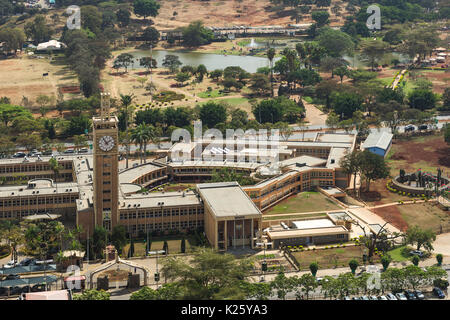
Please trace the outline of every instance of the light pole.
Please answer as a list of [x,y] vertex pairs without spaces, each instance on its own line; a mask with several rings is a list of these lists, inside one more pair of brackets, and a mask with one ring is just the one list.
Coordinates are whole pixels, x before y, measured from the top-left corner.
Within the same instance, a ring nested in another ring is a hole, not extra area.
[[156,271],[154,275],[154,279],[155,279],[157,286],[157,290],[159,287],[159,283],[160,277],[158,269],[158,255],[162,253],[165,253],[165,250],[158,250],[156,251],[150,251],[149,254],[152,255],[156,255]]
[[265,242],[260,242],[256,243],[257,247],[263,247],[264,249],[264,260],[262,264],[263,281],[265,282],[265,273],[267,270],[266,252],[267,243]]

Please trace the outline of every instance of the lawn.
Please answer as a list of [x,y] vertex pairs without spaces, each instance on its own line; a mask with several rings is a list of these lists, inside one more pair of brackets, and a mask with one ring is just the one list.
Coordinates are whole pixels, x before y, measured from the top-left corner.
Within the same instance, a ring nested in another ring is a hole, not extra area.
[[392,259],[394,261],[398,262],[409,261],[410,259],[410,258],[403,255],[402,252],[402,250],[407,246],[402,246],[395,249],[391,250],[387,252]]
[[310,218],[308,219],[315,218],[322,218],[326,216],[326,213],[318,213],[316,214],[307,214],[295,215],[279,216],[281,215],[265,216],[264,215],[263,220],[272,220],[287,219],[291,219],[295,218],[300,219]]
[[318,192],[303,192],[282,201],[278,204],[264,213],[267,214],[275,214],[298,213],[308,212],[327,211],[342,209],[331,200],[324,195]]
[[198,93],[197,96],[201,98],[213,98],[222,97],[227,95],[229,94],[224,93],[220,93],[219,90],[210,90],[212,91],[207,91]]
[[[169,254],[181,253],[181,244],[182,236],[175,236],[171,237],[162,238],[160,237],[151,239],[151,244],[150,251],[162,250],[164,244],[164,240],[166,240],[168,244],[168,248]],[[134,256],[145,256],[145,251],[146,245],[144,241],[139,241],[134,243]],[[195,244],[195,238],[187,236],[186,239],[186,252],[190,252]],[[123,249],[123,254],[125,257],[128,255],[128,251],[131,244],[127,244]]]
[[398,207],[402,217],[406,222],[410,226],[417,225],[424,229],[431,229],[436,232],[439,232],[440,226],[446,228],[450,227],[450,213],[446,212],[439,208],[436,204],[430,203],[422,203],[418,204],[414,204],[399,206]]
[[[354,259],[358,261],[359,265],[363,265],[362,255],[363,255],[363,246],[348,246],[343,248],[323,249],[317,250],[298,252],[293,252],[292,254],[295,258],[299,264],[301,270],[309,270],[309,265],[313,262],[317,262],[319,266],[319,269],[326,269],[336,267],[347,267],[350,260]],[[379,258],[378,256],[374,256],[374,262],[378,262]]]

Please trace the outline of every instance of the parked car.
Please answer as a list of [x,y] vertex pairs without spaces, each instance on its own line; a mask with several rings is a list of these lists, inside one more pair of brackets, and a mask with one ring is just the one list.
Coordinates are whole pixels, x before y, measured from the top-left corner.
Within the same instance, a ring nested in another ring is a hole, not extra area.
[[434,287],[433,290],[433,294],[438,297],[438,298],[443,299],[445,298],[445,294],[444,293],[440,288],[436,287]]
[[73,149],[68,149],[63,152],[65,154],[71,154],[75,153],[75,150]]
[[28,266],[35,265],[37,260],[38,259],[32,258],[26,258],[20,262],[19,265],[22,266]]
[[15,267],[15,262],[14,260],[10,260],[7,264],[2,267],[5,269],[9,269]]
[[404,294],[402,293],[396,293],[395,295],[397,298],[397,300],[408,300]]
[[346,296],[345,296],[343,300],[352,300],[350,297]]
[[423,255],[423,252],[419,250],[414,250],[410,251],[411,256],[412,255],[416,255],[420,257],[424,256]]
[[377,300],[379,299],[375,296],[369,296],[369,300]]
[[420,125],[418,126],[418,130],[427,130],[428,129],[428,125],[424,124],[425,125]]
[[416,128],[412,125],[406,125],[404,131],[407,132],[414,131],[415,129]]
[[82,148],[77,152],[80,153],[88,153],[89,149],[88,151],[88,148]]
[[389,299],[385,296],[383,295],[378,297],[379,300],[383,300],[384,301]]
[[10,290],[10,295],[20,295],[22,292],[22,288],[17,286],[13,287],[11,287]]
[[0,287],[0,296],[4,296],[8,295],[8,288],[4,287]]
[[366,300],[366,301],[370,299],[366,296],[361,296],[360,300]]
[[386,296],[388,300],[398,300],[396,296],[394,294],[390,293],[389,292]]
[[45,285],[43,284],[36,284],[31,287],[31,292],[34,292],[45,291]]
[[53,154],[52,150],[46,150],[42,152],[42,155],[48,156]]
[[10,274],[6,276],[5,280],[13,280],[20,279],[20,276],[16,274]]
[[361,300],[361,298],[357,297],[353,297],[352,300]]
[[12,156],[15,158],[22,158],[26,156],[27,155],[23,152],[17,152]]
[[31,292],[31,287],[29,285],[25,285],[27,286],[22,287],[22,292],[20,293],[26,293]]
[[420,300],[424,300],[425,298],[425,297],[421,291],[417,290],[415,290],[414,293],[417,299]]
[[417,300],[417,298],[413,292],[409,290],[405,290],[404,293],[404,294],[408,300]]

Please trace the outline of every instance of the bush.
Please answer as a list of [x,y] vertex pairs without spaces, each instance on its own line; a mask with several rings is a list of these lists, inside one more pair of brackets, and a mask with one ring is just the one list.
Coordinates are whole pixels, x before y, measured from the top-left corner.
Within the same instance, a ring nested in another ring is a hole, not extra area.
[[444,279],[435,279],[433,282],[433,284],[434,286],[439,288],[443,290],[447,290],[449,284],[448,280]]
[[443,259],[443,255],[441,254],[437,254],[436,257],[437,263],[438,261],[438,266],[441,266],[442,264]]

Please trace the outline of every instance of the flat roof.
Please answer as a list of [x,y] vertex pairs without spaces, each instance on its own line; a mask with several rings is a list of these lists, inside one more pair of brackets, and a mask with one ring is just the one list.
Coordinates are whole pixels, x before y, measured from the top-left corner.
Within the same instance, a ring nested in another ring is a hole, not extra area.
[[287,230],[267,231],[268,236],[273,240],[282,239],[302,237],[313,236],[329,235],[349,233],[349,232],[345,227],[336,225],[337,226],[331,227],[320,228],[308,229],[291,229]]
[[129,210],[141,208],[154,208],[169,207],[178,206],[197,205],[201,204],[199,197],[192,191],[187,191],[183,192],[152,192],[135,194],[123,197],[124,198],[119,199],[119,210]]
[[324,219],[315,219],[307,220],[293,221],[292,223],[295,227],[295,229],[302,229],[302,230],[306,229],[319,228],[330,227],[334,227],[335,225],[332,221],[326,218],[322,218]]
[[314,167],[326,164],[327,160],[311,156],[305,155],[301,156],[284,160],[280,162],[280,166],[282,167],[299,164],[306,164],[307,166]]
[[204,202],[211,208],[213,214],[217,217],[224,217],[255,216],[262,216],[261,212],[240,186],[237,182],[224,182],[220,183],[212,183],[198,184],[197,189]]
[[119,180],[120,184],[128,183],[132,183],[144,175],[161,169],[161,167],[151,163],[148,163],[140,165],[130,168],[123,171],[119,172]]
[[356,136],[352,134],[336,133],[318,133],[315,141],[320,142],[341,143],[352,143],[355,137]]

